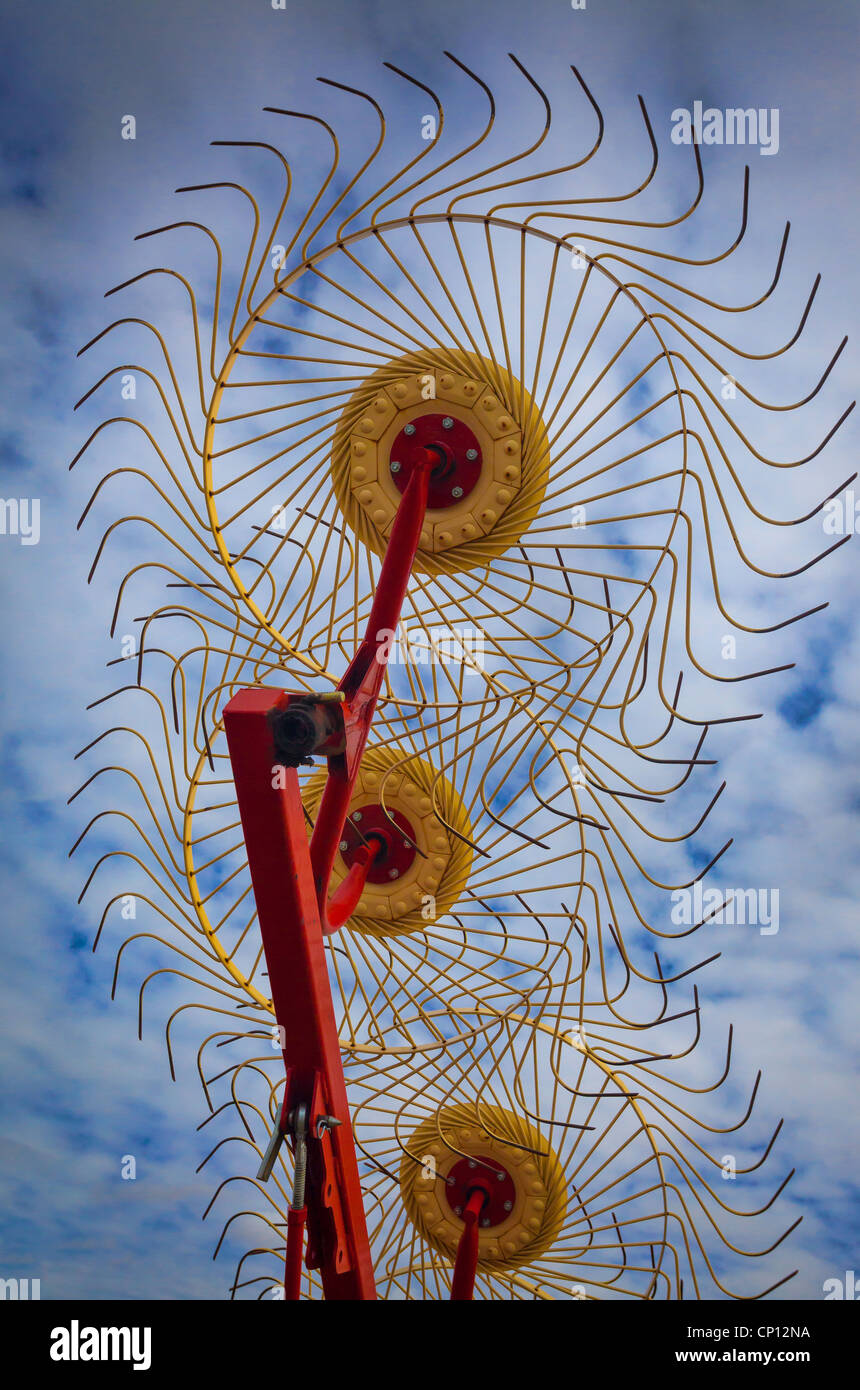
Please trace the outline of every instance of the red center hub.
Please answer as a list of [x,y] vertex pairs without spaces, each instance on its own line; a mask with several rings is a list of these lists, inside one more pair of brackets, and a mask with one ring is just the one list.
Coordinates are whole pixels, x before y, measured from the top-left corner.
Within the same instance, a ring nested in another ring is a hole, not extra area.
[[414,831],[408,819],[397,810],[390,811],[395,827],[380,804],[372,804],[351,813],[345,824],[340,849],[342,859],[349,869],[355,861],[356,852],[366,841],[372,844],[381,840],[383,847],[367,875],[367,882],[378,884],[395,880],[407,872],[415,859],[416,851],[412,843],[415,839]]
[[482,463],[482,453],[476,436],[465,423],[451,415],[429,414],[418,417],[404,426],[392,444],[389,462],[391,476],[399,492],[404,492],[416,463],[416,452],[423,460],[425,449],[436,455],[438,461],[431,471],[428,495],[428,509],[439,510],[453,506],[471,493],[480,478]]
[[471,1158],[460,1159],[451,1169],[446,1180],[446,1195],[448,1203],[455,1214],[461,1217],[471,1193],[477,1188],[487,1195],[479,1217],[479,1227],[484,1228],[500,1225],[509,1218],[516,1201],[516,1187],[509,1173],[494,1159],[479,1154]]

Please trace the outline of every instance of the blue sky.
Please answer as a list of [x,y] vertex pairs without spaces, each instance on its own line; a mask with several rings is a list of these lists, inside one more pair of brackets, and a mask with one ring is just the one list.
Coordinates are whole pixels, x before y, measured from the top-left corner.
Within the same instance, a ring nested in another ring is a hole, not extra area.
[[[5,608],[2,755],[7,795],[2,845],[4,913],[2,1092],[0,1276],[41,1278],[43,1297],[222,1298],[232,1267],[210,1261],[218,1227],[199,1222],[221,1168],[194,1174],[208,1146],[194,1128],[204,1113],[189,1046],[171,1083],[156,1010],[136,1041],[136,970],[129,968],[111,1005],[112,954],[89,952],[97,910],[76,907],[84,869],[66,853],[82,827],[81,811],[64,803],[81,778],[71,759],[98,729],[84,707],[104,689],[103,665],[118,654],[107,635],[108,599],[85,585],[96,531],[74,529],[94,479],[66,471],[85,434],[71,407],[94,380],[94,366],[75,352],[109,320],[102,293],[145,264],[131,238],[177,215],[173,188],[216,176],[210,139],[266,139],[272,130],[265,104],[322,110],[317,73],[401,99],[380,65],[385,58],[448,90],[447,47],[480,71],[497,92],[510,89],[510,49],[553,91],[576,63],[599,99],[624,165],[624,137],[638,138],[636,93],[643,93],[662,147],[673,108],[694,103],[780,108],[780,154],[765,159],[752,152],[751,226],[739,288],[766,283],[785,218],[793,224],[780,304],[760,332],[778,342],[798,316],[816,271],[824,275],[803,345],[785,369],[785,399],[816,376],[845,332],[853,339],[803,425],[803,441],[823,435],[856,391],[857,189],[852,177],[857,15],[849,4],[594,0],[576,12],[563,0],[462,0],[429,5],[254,3],[61,4],[7,7],[2,23],[5,72],[0,96],[3,304],[0,464],[3,495],[41,498],[41,539],[31,547],[0,536]],[[857,671],[860,658],[855,542],[796,582],[787,603],[794,611],[830,599],[827,611],[783,634],[771,649],[796,668],[758,684],[750,697],[766,718],[722,731],[713,740],[729,787],[713,818],[713,844],[735,834],[728,880],[779,885],[783,927],[776,938],[726,933],[705,986],[714,1050],[729,1018],[735,1022],[743,1078],[764,1067],[762,1130],[784,1115],[780,1163],[799,1170],[782,1216],[806,1218],[791,1244],[799,1297],[820,1298],[822,1281],[858,1266],[856,1210],[856,831],[860,798]],[[706,181],[734,207],[745,150],[705,150]],[[858,429],[852,418],[820,464],[829,487],[856,467]],[[119,139],[120,120],[128,112],[137,118],[137,140]],[[119,1177],[124,1154],[138,1158],[135,1182]],[[788,477],[784,514],[804,493]]]

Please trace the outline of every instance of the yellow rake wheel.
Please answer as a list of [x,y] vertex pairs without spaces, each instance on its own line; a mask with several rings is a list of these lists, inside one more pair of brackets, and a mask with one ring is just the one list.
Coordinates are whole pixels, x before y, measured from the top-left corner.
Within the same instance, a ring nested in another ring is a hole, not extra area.
[[[283,1068],[223,725],[224,705],[245,687],[329,693],[337,686],[366,628],[394,518],[417,447],[434,453],[430,500],[399,628],[390,632],[384,684],[333,875],[341,883],[367,831],[389,839],[352,919],[325,944],[379,1296],[400,1299],[448,1298],[471,1185],[493,1170],[478,1239],[477,1297],[493,1299],[760,1297],[785,1282],[781,1231],[745,1238],[776,1200],[759,1157],[736,1161],[731,1204],[717,1180],[730,1145],[749,1155],[763,1137],[729,1139],[750,1120],[753,1096],[734,1118],[719,1093],[732,1057],[690,1069],[704,1014],[692,975],[713,959],[704,919],[673,920],[670,895],[691,893],[729,846],[696,845],[720,792],[705,745],[711,726],[753,716],[736,699],[742,682],[783,668],[727,670],[712,635],[728,628],[745,649],[808,614],[729,608],[727,577],[767,589],[823,556],[776,571],[764,561],[776,528],[814,526],[823,500],[790,517],[772,481],[816,458],[848,410],[807,458],[794,457],[792,413],[815,399],[833,363],[796,403],[780,398],[779,359],[796,341],[753,355],[734,338],[777,287],[786,241],[771,285],[751,304],[721,303],[708,294],[712,270],[742,239],[729,230],[723,252],[696,261],[680,241],[700,199],[704,168],[694,146],[691,199],[664,223],[647,220],[636,199],[658,176],[659,149],[643,102],[643,173],[635,191],[595,196],[590,162],[604,138],[603,114],[575,69],[573,122],[594,121],[594,140],[577,161],[550,159],[551,104],[535,77],[513,60],[538,113],[533,140],[511,131],[502,161],[482,149],[492,126],[442,141],[442,105],[423,78],[393,73],[438,106],[437,135],[378,172],[393,143],[376,97],[330,81],[332,103],[346,103],[349,145],[362,136],[351,102],[373,126],[344,180],[335,130],[321,116],[278,112],[278,119],[310,121],[332,152],[324,174],[294,169],[264,140],[251,143],[279,182],[271,217],[237,178],[184,190],[203,202],[217,187],[252,210],[250,239],[227,247],[198,219],[147,232],[215,253],[216,289],[209,302],[178,272],[150,266],[116,288],[132,298],[152,295],[159,276],[187,296],[191,324],[184,354],[132,309],[86,346],[129,324],[152,330],[153,364],[107,369],[84,401],[121,370],[145,380],[136,411],[95,425],[73,463],[98,450],[106,426],[125,452],[97,483],[81,518],[101,514],[120,478],[128,511],[106,523],[90,578],[114,565],[117,537],[137,537],[127,571],[117,570],[111,635],[137,622],[129,675],[97,703],[117,712],[84,752],[117,744],[79,789],[110,785],[110,807],[92,815],[75,847],[94,840],[98,857],[83,890],[111,875],[97,940],[119,902],[132,893],[148,919],[120,948],[117,962],[163,950],[140,989],[163,991],[171,1065],[173,1022],[204,1011],[198,1061],[214,1148],[236,1162],[210,1203],[221,1211],[244,1189],[217,1242],[237,1260],[230,1296],[277,1296],[293,1171],[284,1148],[266,1185],[252,1176],[284,1100]],[[322,767],[299,772],[309,832],[326,776]],[[250,1198],[259,1226],[253,1246],[236,1222]],[[454,58],[460,80],[488,95],[483,80]],[[319,1298],[320,1279],[306,1271],[302,1293]],[[733,411],[719,387],[729,378],[740,406]]]
[[[364,842],[371,811],[379,807],[378,824],[389,825],[407,852],[408,866],[401,873],[382,864],[378,882],[369,881],[350,922],[353,930],[374,935],[396,935],[422,928],[426,922],[451,911],[466,889],[472,858],[470,821],[454,788],[424,760],[387,745],[366,750],[348,815],[356,842]],[[325,783],[325,772],[312,773],[303,788],[303,802],[311,829]],[[333,888],[343,881],[348,870],[345,840],[332,875]]]
[[[461,487],[445,508],[429,507],[414,567],[428,574],[454,574],[488,564],[520,541],[538,514],[546,486],[549,464],[549,441],[536,407],[524,387],[495,363],[474,353],[438,350],[401,358],[378,369],[353,395],[336,428],[331,470],[338,504],[352,531],[374,553],[382,556],[402,492],[394,483],[401,466],[393,451],[405,434],[415,436],[423,421],[439,418],[442,424],[437,434],[444,445],[445,431],[461,426],[467,440],[463,450],[479,456],[480,470],[466,497]],[[457,482],[448,484],[453,495]]]
[[491,1216],[484,1217],[485,1227],[479,1231],[478,1270],[490,1273],[528,1265],[547,1253],[557,1240],[565,1216],[567,1189],[564,1174],[556,1156],[542,1144],[538,1131],[527,1121],[498,1107],[472,1107],[461,1105],[446,1107],[423,1122],[410,1137],[400,1170],[401,1193],[408,1215],[424,1240],[449,1261],[455,1258],[462,1231],[462,1189],[482,1177],[490,1190],[490,1202],[502,1205],[499,1219],[491,1224]]

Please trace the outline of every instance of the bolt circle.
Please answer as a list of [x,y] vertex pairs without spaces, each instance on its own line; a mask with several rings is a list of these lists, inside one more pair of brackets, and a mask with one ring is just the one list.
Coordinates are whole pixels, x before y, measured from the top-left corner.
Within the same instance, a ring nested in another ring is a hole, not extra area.
[[469,1196],[477,1187],[483,1190],[486,1198],[479,1224],[483,1227],[497,1227],[508,1221],[516,1205],[517,1187],[510,1174],[502,1169],[502,1182],[493,1182],[491,1187],[487,1180],[498,1177],[500,1166],[498,1158],[488,1159],[480,1154],[467,1154],[456,1162],[444,1179],[446,1184],[444,1202],[455,1215],[461,1216]]
[[[399,811],[387,812],[380,804],[365,804],[360,810],[352,812],[344,827],[340,850],[346,868],[350,869],[357,861],[367,843],[375,840],[382,843],[367,874],[367,886],[386,884],[407,874],[414,862],[417,852],[414,845],[415,832],[412,823]],[[354,823],[361,820],[361,833]]]
[[427,507],[430,512],[458,505],[461,499],[469,496],[482,479],[483,459],[478,437],[466,422],[454,416],[429,413],[413,418],[390,443],[386,467],[390,478],[399,493],[404,493],[417,464],[430,453],[436,460],[431,468],[428,486]]

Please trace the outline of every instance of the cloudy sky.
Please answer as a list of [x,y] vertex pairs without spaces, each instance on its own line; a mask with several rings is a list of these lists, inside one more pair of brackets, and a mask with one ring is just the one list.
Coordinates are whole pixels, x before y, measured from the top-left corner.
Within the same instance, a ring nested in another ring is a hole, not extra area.
[[[131,241],[138,232],[177,217],[173,188],[239,172],[209,140],[272,138],[266,105],[322,111],[318,74],[379,93],[396,113],[402,94],[380,64],[387,58],[447,94],[453,80],[442,50],[451,49],[513,104],[527,101],[506,56],[512,50],[551,93],[568,83],[575,62],[602,106],[619,188],[640,162],[637,92],[645,97],[660,147],[667,147],[672,110],[692,106],[779,108],[779,151],[774,157],[716,146],[703,151],[713,217],[735,208],[744,159],[752,165],[750,230],[740,278],[720,282],[732,300],[768,282],[785,219],[793,228],[779,299],[756,330],[770,344],[791,333],[818,270],[823,277],[802,345],[784,368],[782,399],[796,399],[818,375],[845,333],[852,340],[802,424],[798,452],[823,436],[855,394],[857,276],[854,85],[858,14],[846,0],[702,3],[698,0],[589,0],[582,11],[563,0],[434,0],[433,4],[292,3],[276,11],[267,0],[59,4],[6,6],[3,28],[2,131],[3,389],[0,393],[2,496],[41,499],[40,543],[0,536],[5,613],[2,737],[6,791],[2,848],[4,916],[0,1276],[41,1279],[43,1297],[223,1297],[231,1269],[210,1259],[216,1233],[199,1222],[212,1190],[211,1174],[194,1172],[208,1146],[193,1128],[203,1114],[191,1053],[171,1083],[158,1021],[137,1042],[134,971],[110,1004],[112,954],[90,954],[96,907],[76,907],[85,870],[66,853],[82,827],[81,811],[65,801],[81,780],[72,758],[97,729],[84,707],[105,689],[104,663],[119,655],[108,635],[109,591],[86,587],[96,532],[74,528],[95,479],[66,471],[97,416],[76,420],[71,407],[96,379],[96,365],[74,354],[109,321],[103,291],[153,262]],[[704,986],[714,1047],[730,1019],[736,1024],[741,1081],[763,1066],[762,1135],[784,1115],[778,1170],[798,1169],[782,1218],[804,1217],[789,1256],[800,1275],[786,1294],[818,1299],[824,1280],[858,1268],[856,1074],[856,877],[860,766],[856,542],[793,583],[793,612],[830,600],[826,611],[780,635],[760,664],[797,663],[742,695],[765,718],[721,733],[716,750],[729,788],[714,816],[713,839],[735,835],[727,879],[780,888],[780,932],[771,936],[725,930],[713,949],[724,952]],[[859,432],[852,416],[806,482],[777,476],[773,509],[791,515],[855,471]],[[707,215],[692,244],[695,255],[728,239],[710,237]],[[126,1153],[137,1158],[137,1181],[122,1182],[119,1164]],[[136,118],[136,141],[120,139],[122,117]]]

